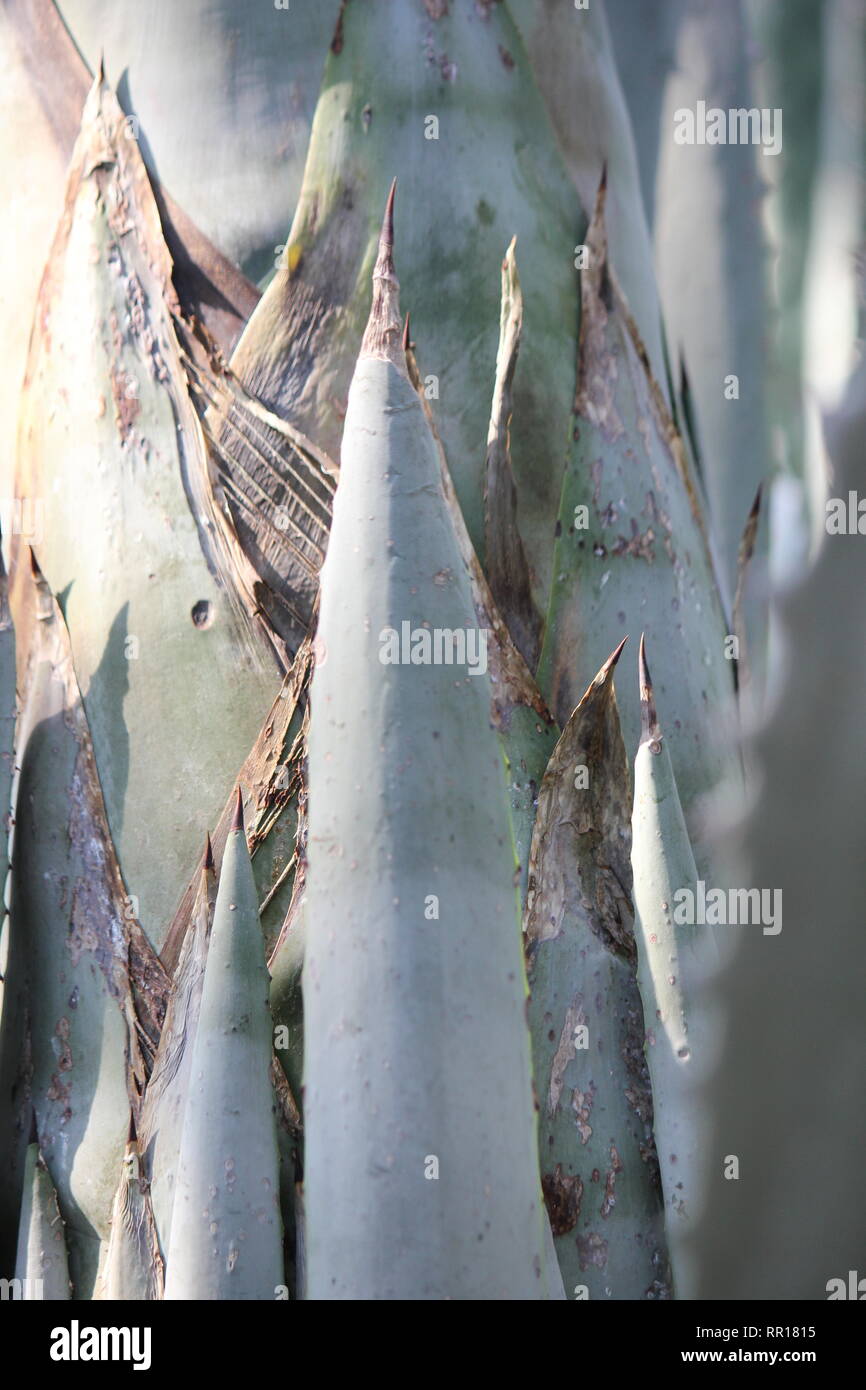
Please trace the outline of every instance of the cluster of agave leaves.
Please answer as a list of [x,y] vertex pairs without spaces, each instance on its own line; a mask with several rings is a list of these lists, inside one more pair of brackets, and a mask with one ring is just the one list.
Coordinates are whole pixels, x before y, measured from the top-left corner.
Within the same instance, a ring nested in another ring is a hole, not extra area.
[[[707,1108],[716,1133],[703,1136],[698,1088],[718,1046],[702,984],[721,943],[672,919],[676,891],[715,876],[702,797],[743,780],[733,722],[732,632],[742,654],[767,615],[747,595],[759,510],[742,507],[743,541],[712,537],[686,401],[671,385],[649,268],[630,226],[629,184],[616,160],[589,191],[560,168],[530,66],[541,63],[527,6],[456,6],[436,82],[474,70],[521,87],[520,115],[538,139],[517,173],[511,133],[492,154],[485,192],[456,180],[479,235],[522,202],[506,184],[528,182],[548,204],[525,312],[514,241],[504,253],[492,404],[442,293],[461,251],[420,207],[402,204],[419,320],[438,324],[437,361],[455,350],[439,399],[398,305],[392,187],[382,227],[367,170],[416,158],[420,128],[357,102],[382,47],[403,25],[422,48],[447,4],[341,6],[288,245],[259,303],[149,176],[125,115],[101,70],[87,98],[31,340],[18,428],[17,496],[47,500],[44,532],[30,545],[15,534],[1,627],[4,805],[14,796],[9,923],[0,1053],[0,1154],[3,1266],[51,1298],[661,1298],[692,1289],[687,1245],[707,1181],[726,1153],[748,1151],[725,1071]],[[379,635],[402,625],[487,633],[487,671],[381,663]],[[757,1201],[766,1229],[784,1220],[753,1184],[733,1224],[729,1190],[709,1190],[707,1251],[748,1225]],[[742,823],[758,870],[778,866],[779,840],[760,841],[780,793],[759,789]],[[817,631],[840,561],[817,564],[799,613]],[[798,799],[779,771],[790,730],[776,724],[764,752],[789,800]],[[613,678],[630,628],[639,653],[617,703]],[[857,470],[854,425],[839,431],[837,477]],[[773,970],[755,942],[744,998]],[[757,1049],[747,1027],[733,1038],[740,1076]],[[561,250],[578,238],[585,249],[579,276]],[[485,331],[494,284],[470,308]],[[579,311],[577,380],[566,352]],[[802,730],[813,691],[787,714]],[[489,414],[486,453],[467,447]],[[857,716],[842,700],[839,739]],[[250,316],[236,347],[226,324]],[[586,227],[574,184],[594,207]]]

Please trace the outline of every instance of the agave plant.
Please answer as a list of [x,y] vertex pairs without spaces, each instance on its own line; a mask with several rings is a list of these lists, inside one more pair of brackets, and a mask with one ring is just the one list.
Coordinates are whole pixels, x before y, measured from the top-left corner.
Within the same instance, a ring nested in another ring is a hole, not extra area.
[[[718,1192],[699,1218],[731,1129],[731,1044],[718,1063],[717,1012],[717,961],[731,958],[725,935],[676,912],[724,878],[710,797],[741,819],[763,755],[740,752],[739,709],[758,710],[769,628],[760,485],[770,470],[764,416],[764,251],[756,202],[718,212],[733,179],[758,185],[752,150],[700,168],[718,211],[691,300],[662,256],[663,315],[653,269],[652,227],[682,229],[682,186],[627,105],[617,67],[634,65],[621,3],[584,9],[546,0],[354,0],[239,9],[198,0],[184,7],[39,2],[0,11],[1,50],[48,193],[32,222],[53,244],[23,255],[10,347],[17,424],[0,577],[0,805],[10,810],[0,875],[8,884],[0,1045],[0,1267],[26,1296],[59,1299],[660,1299],[692,1293],[704,1250],[719,1251]],[[693,58],[681,80],[717,91],[747,63],[747,16],[716,29],[690,3],[658,4],[656,29]],[[737,418],[712,395],[722,364],[750,386]],[[723,305],[719,266],[743,244],[745,285]],[[717,300],[721,346],[707,347],[705,297]],[[658,156],[657,206],[645,195]]]

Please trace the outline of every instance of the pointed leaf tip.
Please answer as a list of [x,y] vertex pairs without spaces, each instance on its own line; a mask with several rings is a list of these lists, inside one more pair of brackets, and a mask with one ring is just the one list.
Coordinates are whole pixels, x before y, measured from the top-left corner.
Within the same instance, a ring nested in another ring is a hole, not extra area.
[[214,858],[211,838],[209,832],[206,832],[206,841],[203,862],[203,868],[206,870],[212,870],[214,867]]
[[639,680],[641,719],[641,743],[650,743],[652,752],[659,752],[661,736],[654,699],[654,694],[646,657],[645,636],[642,632],[639,650]]
[[29,1144],[36,1144],[38,1148],[39,1141],[37,1123],[35,1109],[31,1111],[31,1122],[29,1140],[28,1139]]
[[236,803],[233,817],[230,829],[232,831],[244,830],[244,812],[242,795],[240,786],[238,786]]
[[380,255],[384,247],[393,248],[394,242],[394,206],[397,180],[394,176],[389,192],[386,204],[380,236]]
[[627,635],[610,654],[593,678],[580,700],[578,708],[588,701],[595,698],[601,692],[608,693],[613,688],[612,677],[614,669],[628,639]]
[[598,680],[606,680],[613,671],[617,664],[620,656],[628,640],[628,635],[626,635],[603,664],[596,678]]
[[137,1146],[138,1139],[134,1113],[130,1108],[129,1124],[128,1128],[127,1141],[127,1146]]
[[380,233],[377,256],[372,276],[373,287],[372,304],[361,347],[360,358],[377,358],[389,361],[406,376],[405,355],[403,348],[403,327],[399,304],[399,283],[395,272],[393,256],[394,236],[394,202],[396,187],[396,177],[391,184]]
[[407,310],[403,333],[403,342],[402,344],[404,353],[409,351],[410,345],[410,314]]

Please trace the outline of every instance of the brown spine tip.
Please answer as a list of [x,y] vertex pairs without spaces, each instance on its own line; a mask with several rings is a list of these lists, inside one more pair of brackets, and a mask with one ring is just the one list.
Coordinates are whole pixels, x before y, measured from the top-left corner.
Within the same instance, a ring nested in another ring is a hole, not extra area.
[[402,345],[403,327],[399,304],[399,283],[396,276],[393,258],[394,236],[394,204],[397,178],[392,181],[387,201],[379,239],[378,252],[372,276],[373,292],[371,309],[361,346],[360,358],[376,358],[389,361],[406,376],[405,353]]
[[606,660],[600,669],[596,678],[597,682],[606,681],[613,671],[628,640],[627,634]]
[[410,314],[407,310],[404,326],[402,344],[404,353],[408,352],[411,344],[410,335]]
[[28,1143],[38,1145],[39,1143],[37,1123],[35,1109],[31,1109],[31,1121],[29,1138]]
[[206,870],[214,870],[214,858],[211,838],[209,832],[206,832],[206,842],[203,861],[203,868]]
[[231,831],[244,831],[244,815],[242,795],[240,786],[237,787],[237,797],[233,817],[230,828]]
[[97,73],[97,82],[101,87],[105,82],[105,72],[104,51],[100,49]]
[[391,184],[386,204],[380,236],[379,253],[380,258],[385,253],[387,259],[391,262],[390,267],[392,274],[393,270],[392,256],[386,253],[393,253],[394,239],[394,208],[397,180],[394,176]]
[[628,640],[627,635],[608,657],[590,683],[579,702],[579,706],[590,700],[594,699],[601,691],[609,695],[612,688],[612,681],[609,689],[606,688],[625,645]]
[[607,160],[605,159],[603,164],[599,187],[599,196],[602,200],[607,191],[608,169]]
[[137,1146],[138,1140],[135,1119],[132,1109],[130,1109],[129,1124],[127,1138],[127,1146]]
[[642,633],[639,650],[639,680],[641,719],[641,743],[649,743],[652,752],[661,752],[661,736],[654,699],[654,694],[646,657],[645,637]]

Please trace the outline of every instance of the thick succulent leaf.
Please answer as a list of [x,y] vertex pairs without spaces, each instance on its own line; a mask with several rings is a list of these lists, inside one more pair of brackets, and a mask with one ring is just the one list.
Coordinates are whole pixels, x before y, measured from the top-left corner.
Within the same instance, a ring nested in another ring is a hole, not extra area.
[[[644,206],[629,112],[616,66],[603,5],[594,3],[581,10],[560,0],[507,0],[507,6],[520,32],[534,76],[548,110],[569,171],[588,216],[591,212],[602,173],[606,167],[609,192],[608,215],[611,255],[644,342],[654,374],[666,393],[661,321],[653,260],[653,249]],[[635,26],[633,10],[630,22],[647,38],[643,22]]]
[[41,574],[32,575],[26,560],[13,568],[11,597],[21,641],[19,675],[22,705],[18,742],[19,775],[13,857],[9,959],[0,1044],[0,1187],[4,1242],[16,1227],[31,1104],[36,1116],[42,1152],[54,1180],[67,1230],[71,1274],[77,1297],[90,1296],[102,1241],[106,1238],[130,1105],[136,1108],[153,1057],[165,1007],[168,980],[139,926],[113,849],[92,746],[62,616]]
[[271,1299],[284,1280],[279,1193],[279,1159],[272,1078],[273,1034],[268,999],[268,976],[259,921],[257,893],[244,832],[241,792],[223,856],[190,1071],[168,1247],[165,1299]]
[[38,1142],[33,1141],[27,1147],[15,1269],[15,1279],[22,1280],[24,1299],[55,1301],[69,1300],[70,1286],[64,1224],[59,1210],[56,1191],[47,1168],[39,1152]]
[[[554,559],[555,580],[538,678],[562,724],[579,698],[575,672],[598,668],[626,627],[644,628],[663,656],[656,682],[677,737],[673,762],[687,818],[697,797],[715,785],[731,758],[718,737],[720,720],[733,702],[732,663],[724,658],[727,629],[707,548],[697,491],[679,438],[658,387],[648,371],[645,352],[607,257],[605,226],[605,187],[602,183],[588,239],[590,262],[582,274],[582,314],[573,446],[564,481]],[[637,746],[640,724],[637,691],[626,690],[620,708],[626,746]]]
[[[702,469],[708,496],[710,521],[719,544],[726,603],[733,593],[740,536],[756,491],[768,470],[768,433],[765,404],[768,375],[768,327],[767,252],[762,203],[766,167],[783,156],[763,155],[750,144],[677,143],[675,113],[683,108],[695,112],[699,101],[725,111],[756,106],[749,41],[741,0],[718,7],[695,0],[674,0],[674,61],[666,84],[659,125],[655,238],[660,298],[669,342],[687,362],[702,445]],[[635,104],[631,111],[635,125],[646,120],[646,111]],[[733,399],[727,378],[736,376],[739,396]],[[631,91],[627,70],[623,69],[624,90]],[[647,62],[643,47],[637,61]]]
[[340,7],[339,0],[296,0],[284,8],[268,3],[237,6],[236,0],[191,0],[179,7],[170,0],[95,0],[59,0],[58,7],[81,53],[95,73],[102,53],[109,72],[123,77],[119,93],[125,110],[138,119],[144,159],[205,234],[254,281],[271,269],[299,193],[308,139],[324,64]]
[[376,254],[378,214],[393,175],[399,177],[405,216],[400,264],[427,373],[438,381],[437,416],[460,503],[475,546],[482,553],[487,392],[494,375],[499,304],[495,270],[511,237],[534,251],[524,271],[525,319],[521,369],[515,381],[512,449],[520,522],[537,600],[543,607],[550,581],[550,546],[568,429],[572,350],[578,315],[574,249],[586,224],[517,33],[505,6],[380,0],[349,0],[343,12],[339,43],[329,57],[313,127],[301,196],[288,241],[285,264],[264,295],[231,361],[251,392],[336,457],[350,381],[367,313],[369,277]]
[[[538,787],[559,731],[497,605],[468,533],[434,417],[422,389],[422,378],[411,345],[406,352],[406,367],[420,400],[439,455],[441,485],[460,554],[468,571],[478,629],[487,631],[487,655],[491,686],[490,722],[498,732],[507,774],[512,837],[519,874],[521,897],[525,894],[532,829],[534,822]],[[504,552],[505,539],[497,539],[497,547]],[[511,543],[518,543],[512,532]]]
[[198,890],[192,907],[189,925],[181,943],[152,1072],[147,1084],[138,1127],[146,1163],[144,1176],[150,1180],[152,1208],[158,1242],[162,1251],[167,1249],[174,1198],[176,1171],[182,1135],[184,1113],[190,1084],[194,1038],[198,1023],[205,967],[216,895],[216,878],[210,841],[198,877]]
[[696,902],[698,875],[673,775],[667,741],[659,725],[642,638],[640,653],[640,681],[643,722],[642,736],[635,760],[631,850],[639,983],[646,1033],[646,1054],[652,1086],[654,1133],[664,1197],[667,1235],[676,1274],[677,1242],[696,1211],[697,1165],[699,1161],[700,1125],[694,1078],[703,1060],[699,1010],[694,1009],[694,992],[716,957],[712,928],[697,923],[678,924],[679,894],[688,892]]
[[[207,470],[203,438],[189,397],[174,328],[171,268],[150,189],[135,143],[123,139],[123,114],[103,81],[90,93],[68,183],[66,207],[43,284],[22,407],[17,482],[19,496],[45,498],[45,525],[38,553],[50,588],[61,594],[114,843],[148,934],[160,942],[199,847],[200,825],[213,823],[238,766],[254,741],[277,685],[277,665],[250,617],[247,596],[217,582],[201,544],[215,545],[216,523],[200,503],[192,513],[186,490],[200,499]],[[184,796],[189,785],[196,786],[197,815],[190,817]]]
[[540,1105],[539,1148],[543,1189],[567,1297],[631,1299],[666,1297],[666,1265],[657,1161],[652,1140],[652,1103],[643,1052],[643,1019],[635,974],[635,949],[629,861],[629,779],[613,684],[613,671],[622,643],[600,670],[566,724],[542,781],[532,852],[525,921],[535,1082]]
[[162,1298],[164,1267],[154,1220],[149,1183],[140,1173],[140,1149],[132,1121],[124,1158],[122,1173],[114,1201],[107,1249],[94,1298],[115,1301],[154,1301]]
[[[826,536],[812,572],[779,602],[789,658],[774,709],[750,751],[757,771],[755,798],[734,832],[727,884],[768,893],[764,923],[742,927],[740,950],[713,993],[727,1021],[722,1052],[704,1098],[713,1119],[704,1216],[690,1248],[698,1264],[692,1296],[725,1299],[823,1300],[834,1291],[830,1279],[841,1279],[847,1297],[849,1270],[863,1270],[866,1222],[862,1191],[866,1112],[861,1100],[866,1063],[863,981],[866,964],[863,921],[866,877],[862,830],[866,819],[866,730],[862,712],[866,682],[866,543],[861,535]],[[828,435],[839,496],[862,487],[866,430],[866,366],[861,363],[849,399]],[[778,929],[765,930],[775,904]],[[738,1158],[738,1177],[732,1177],[732,1157]]]
[[545,1298],[543,1223],[537,1167],[523,973],[503,765],[497,739],[490,727],[490,686],[479,665],[385,663],[387,630],[418,629],[431,640],[437,631],[478,633],[471,586],[442,492],[436,447],[405,369],[387,218],[374,279],[374,306],[351,388],[331,539],[323,573],[309,744],[310,799],[304,985],[305,1186],[307,1289],[311,1299]]

